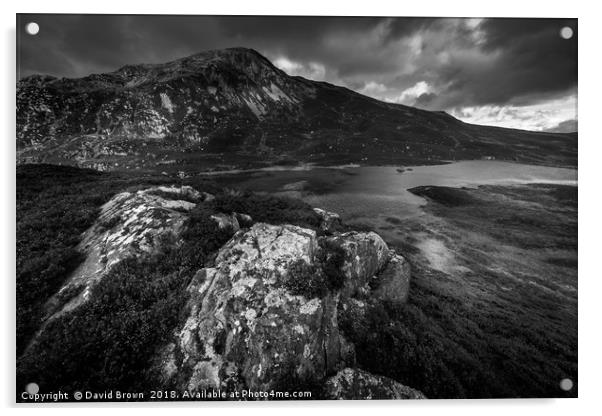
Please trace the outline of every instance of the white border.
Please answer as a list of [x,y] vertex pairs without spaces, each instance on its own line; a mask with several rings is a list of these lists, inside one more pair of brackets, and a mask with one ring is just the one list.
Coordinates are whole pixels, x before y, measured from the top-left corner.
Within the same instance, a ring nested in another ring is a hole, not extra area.
[[[580,280],[579,301],[579,399],[553,400],[466,400],[417,402],[265,403],[195,404],[196,412],[260,415],[270,412],[294,415],[318,412],[342,412],[359,415],[371,410],[428,414],[463,415],[503,415],[532,412],[551,415],[586,414],[598,413],[602,371],[600,366],[601,342],[599,318],[602,314],[599,297],[602,292],[600,266],[597,260],[600,243],[600,216],[602,165],[598,160],[602,155],[600,88],[600,16],[594,2],[548,1],[505,0],[499,2],[450,0],[392,1],[373,0],[353,3],[346,1],[305,0],[294,2],[255,0],[251,1],[193,2],[166,2],[103,0],[97,2],[29,0],[18,4],[3,2],[0,18],[3,24],[3,96],[1,100],[2,152],[2,234],[1,263],[5,272],[2,277],[4,333],[1,344],[3,373],[0,378],[0,390],[3,405],[14,408],[14,339],[15,214],[15,172],[14,143],[15,121],[15,13],[115,13],[150,14],[260,14],[416,16],[531,17],[579,17],[579,195],[579,276]],[[51,405],[44,408],[44,412],[51,415],[74,411],[82,413],[81,407]],[[145,404],[143,412],[164,415],[168,404]],[[97,405],[82,410],[87,414],[104,414],[107,410]],[[114,412],[125,405],[109,405]],[[181,404],[177,412],[186,411]]]

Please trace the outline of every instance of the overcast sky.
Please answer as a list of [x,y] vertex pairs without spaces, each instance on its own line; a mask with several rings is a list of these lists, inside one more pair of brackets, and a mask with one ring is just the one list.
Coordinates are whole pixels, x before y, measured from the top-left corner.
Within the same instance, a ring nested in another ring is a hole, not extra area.
[[[40,73],[63,77],[77,77],[111,71],[127,64],[164,62],[209,49],[241,46],[255,48],[287,73],[338,84],[376,98],[432,110],[443,110],[467,122],[537,130],[575,131],[577,126],[577,21],[573,19],[485,19],[287,17],[195,16],[36,15],[22,15],[18,18],[20,77]],[[24,27],[30,21],[38,22],[41,31],[35,36],[25,34]],[[569,26],[574,34],[569,40],[561,36],[561,29]]]

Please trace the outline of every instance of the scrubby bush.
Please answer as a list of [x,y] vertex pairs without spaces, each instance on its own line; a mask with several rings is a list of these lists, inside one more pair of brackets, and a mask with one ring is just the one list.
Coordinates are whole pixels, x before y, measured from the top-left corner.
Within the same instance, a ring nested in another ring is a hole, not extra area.
[[338,245],[323,238],[320,242],[320,248],[314,260],[316,262],[311,264],[301,259],[296,261],[289,267],[287,275],[282,284],[294,294],[298,295],[302,295],[307,298],[320,297],[324,296],[331,291],[335,291],[343,287],[345,277],[341,269],[344,262],[345,256],[345,251]]
[[78,308],[51,322],[37,340],[33,347],[20,361],[18,369],[19,388],[34,379],[44,391],[89,389],[98,391],[106,389],[120,389],[131,391],[142,388],[148,380],[148,359],[153,356],[155,348],[168,338],[179,321],[188,276],[170,265],[164,256],[153,260],[124,260],[114,267],[109,274],[94,290],[90,300]]
[[183,257],[181,260],[183,265],[196,269],[202,268],[213,253],[214,253],[228,241],[233,234],[233,230],[224,229],[220,229],[217,223],[210,217],[214,212],[209,208],[202,204],[191,210],[182,237],[185,242],[182,246],[181,251]]
[[326,276],[320,267],[313,264],[308,264],[304,259],[299,259],[290,266],[287,274],[283,282],[283,286],[289,290],[292,294],[304,296],[309,299],[316,297],[321,297],[327,294],[328,290],[328,284]]
[[318,261],[326,277],[327,284],[330,289],[340,289],[343,285],[345,280],[345,276],[342,270],[346,254],[344,249],[339,244],[327,239],[320,239],[320,249],[318,253]]

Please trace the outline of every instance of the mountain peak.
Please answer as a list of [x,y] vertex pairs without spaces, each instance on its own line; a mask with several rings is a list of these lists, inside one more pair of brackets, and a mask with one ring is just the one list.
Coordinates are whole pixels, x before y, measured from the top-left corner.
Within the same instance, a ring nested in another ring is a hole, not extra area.
[[170,82],[176,79],[191,77],[197,80],[204,77],[209,82],[215,78],[226,77],[221,83],[233,83],[236,87],[240,82],[247,83],[252,82],[261,84],[268,79],[268,84],[276,78],[286,77],[285,73],[276,67],[266,58],[254,49],[238,47],[224,49],[219,49],[204,51],[168,62],[155,64],[142,64],[126,65],[111,73],[100,75],[92,75],[83,79],[95,79],[112,80],[119,84],[124,84],[128,86],[151,82],[156,83]]
[[242,47],[229,47],[231,48],[220,49],[214,50],[216,53],[248,56],[256,58],[267,61],[271,64],[271,63],[266,57],[256,50],[252,48]]
[[277,68],[265,57],[254,49],[239,47],[232,47],[232,48],[208,50],[200,52],[181,58],[164,63],[152,64],[143,64],[127,65],[118,69],[115,73],[127,73],[132,71],[149,70],[158,69],[165,70],[201,69],[210,65],[229,64],[233,66],[239,66],[244,67],[252,64],[264,66],[277,70]]

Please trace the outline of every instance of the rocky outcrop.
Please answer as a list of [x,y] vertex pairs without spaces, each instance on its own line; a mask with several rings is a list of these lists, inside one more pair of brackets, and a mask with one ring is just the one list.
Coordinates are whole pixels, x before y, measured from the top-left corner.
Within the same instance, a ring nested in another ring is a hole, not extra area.
[[233,387],[267,390],[297,383],[315,382],[336,371],[352,359],[352,351],[339,332],[337,324],[338,293],[310,299],[292,293],[282,284],[295,262],[313,263],[318,249],[318,241],[314,231],[290,225],[278,226],[259,223],[247,231],[238,233],[219,251],[215,267],[199,271],[190,286],[190,314],[183,328],[175,335],[175,342],[169,345],[163,358],[163,374],[168,379],[177,379],[177,384],[190,390]]
[[344,291],[347,296],[352,295],[368,284],[370,279],[378,272],[384,268],[388,261],[390,256],[390,252],[387,245],[379,235],[373,232],[354,232],[356,231],[325,238],[327,244],[331,247],[340,249],[344,254],[344,259],[341,270],[345,277],[344,286]]
[[76,307],[87,300],[93,287],[104,278],[112,267],[125,258],[154,254],[165,243],[177,244],[179,236],[182,231],[188,213],[196,204],[209,198],[209,194],[199,192],[188,186],[178,187],[159,186],[133,192],[124,192],[116,195],[110,201],[103,205],[98,220],[84,234],[77,248],[86,258],[71,275],[59,292],[48,301],[45,307],[46,313],[45,320]]
[[218,214],[211,215],[211,219],[216,222],[219,228],[223,230],[227,229],[231,229],[235,232],[240,230],[240,225],[237,217],[235,214],[231,214],[217,213]]
[[[368,283],[383,270],[388,271],[382,280],[389,290],[397,290],[394,274],[403,258],[395,259],[395,263],[388,267],[390,252],[383,240],[376,234],[352,232],[325,238],[326,245],[321,246],[315,231],[291,225],[279,226],[259,223],[246,230],[240,230],[218,253],[214,267],[202,269],[195,276],[188,289],[190,296],[188,307],[190,311],[186,322],[156,360],[165,381],[188,390],[242,388],[266,390],[318,383],[346,366],[354,364],[354,349],[339,330],[338,317],[340,306],[362,302],[351,297],[361,288],[369,291]],[[314,279],[320,251],[336,248],[345,253],[341,269],[345,278],[342,288],[311,297],[295,293],[287,283],[292,279]],[[363,372],[351,386],[362,394],[380,381]],[[290,275],[300,261],[315,273]],[[387,379],[383,389],[395,394],[404,391]]]
[[211,219],[217,223],[218,227],[222,230],[228,229],[234,232],[238,231],[242,228],[251,226],[253,223],[252,217],[246,214],[234,212],[230,214],[218,213],[211,215]]
[[374,400],[395,399],[426,399],[425,395],[419,391],[406,386],[386,377],[374,375],[359,369],[346,368],[327,380],[325,384],[325,394],[327,398],[339,400],[361,400],[370,399]]
[[330,234],[337,231],[341,228],[342,222],[339,214],[331,212],[318,208],[312,209],[319,215],[321,219],[320,226],[321,230],[328,234]]
[[375,278],[376,282],[372,283],[376,288],[373,292],[373,296],[382,300],[398,303],[406,303],[409,294],[410,278],[411,271],[409,263],[401,255],[391,252],[389,261],[385,267]]

